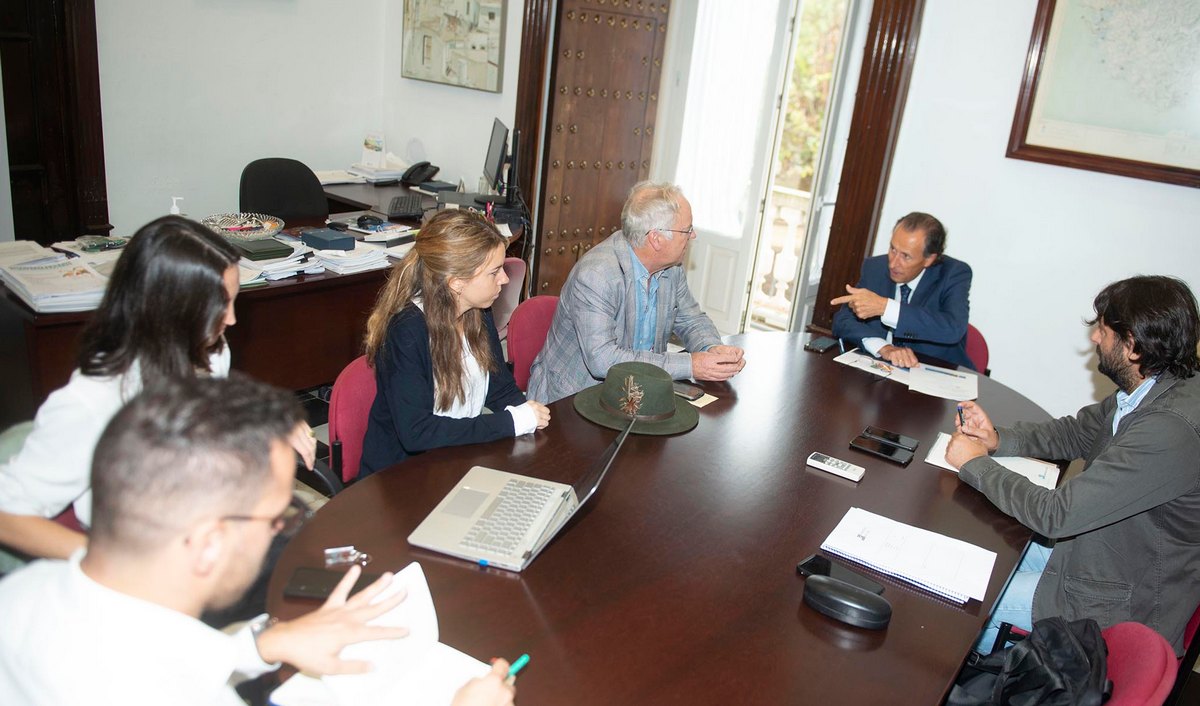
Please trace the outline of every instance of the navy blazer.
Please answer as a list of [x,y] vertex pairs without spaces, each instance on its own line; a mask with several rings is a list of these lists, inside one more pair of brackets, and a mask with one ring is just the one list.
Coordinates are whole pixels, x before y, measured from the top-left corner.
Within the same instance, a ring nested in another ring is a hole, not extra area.
[[[901,306],[896,328],[892,332],[893,344],[909,348],[919,355],[923,354],[973,369],[973,365],[966,353],[966,337],[969,314],[969,295],[972,278],[971,267],[965,263],[943,255],[935,264],[925,269],[919,286],[912,295],[909,304]],[[841,306],[833,318],[833,335],[857,347],[862,347],[862,339],[871,337],[886,338],[888,330],[878,317],[860,321],[847,306]],[[857,287],[865,288],[888,299],[894,299],[896,283],[890,279],[886,254],[865,259]]]
[[434,448],[483,442],[512,437],[515,433],[512,415],[505,411],[506,407],[524,404],[526,400],[505,363],[491,311],[484,310],[484,321],[494,359],[499,362],[499,371],[490,374],[485,404],[494,414],[482,414],[473,418],[457,419],[434,415],[434,382],[428,330],[423,312],[410,304],[389,320],[385,343],[374,364],[377,392],[370,411],[360,465],[360,478],[403,460],[412,454]]

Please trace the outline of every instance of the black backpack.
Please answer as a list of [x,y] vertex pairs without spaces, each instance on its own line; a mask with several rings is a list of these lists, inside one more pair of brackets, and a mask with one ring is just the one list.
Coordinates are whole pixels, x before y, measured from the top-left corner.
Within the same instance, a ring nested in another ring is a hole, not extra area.
[[1106,677],[1107,648],[1097,622],[1091,619],[1077,620],[1069,623],[1058,616],[1037,621],[1028,637],[1012,646],[996,651],[963,670],[947,701],[948,706],[996,706],[1007,705],[1098,706],[1106,700],[1112,688]]

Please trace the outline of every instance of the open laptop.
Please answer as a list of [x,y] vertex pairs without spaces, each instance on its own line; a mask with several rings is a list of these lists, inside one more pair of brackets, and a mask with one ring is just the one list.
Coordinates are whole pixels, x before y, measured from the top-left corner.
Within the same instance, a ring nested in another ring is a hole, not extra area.
[[633,425],[633,420],[577,482],[569,485],[478,466],[473,467],[453,489],[407,538],[412,545],[479,563],[519,572],[527,566],[570,519],[595,493]]

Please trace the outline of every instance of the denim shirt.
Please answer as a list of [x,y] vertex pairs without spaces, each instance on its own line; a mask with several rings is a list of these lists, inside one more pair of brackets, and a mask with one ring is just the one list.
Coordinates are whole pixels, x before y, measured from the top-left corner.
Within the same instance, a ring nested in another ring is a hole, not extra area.
[[634,278],[637,284],[635,301],[637,317],[633,350],[653,350],[656,328],[657,298],[661,271],[652,275],[642,263],[630,245],[630,253],[632,261]]

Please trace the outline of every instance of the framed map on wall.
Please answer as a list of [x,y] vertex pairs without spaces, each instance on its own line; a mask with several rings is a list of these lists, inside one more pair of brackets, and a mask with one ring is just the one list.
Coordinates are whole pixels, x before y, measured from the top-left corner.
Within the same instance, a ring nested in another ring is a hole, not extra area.
[[499,93],[502,83],[505,13],[507,0],[404,0],[403,21],[402,71],[404,77]]
[[1039,0],[1033,31],[1007,153],[1010,157],[1190,186],[1200,187],[1200,50],[1197,45],[1200,28],[1200,4],[1193,0],[1161,0],[1133,2],[1126,0]]

